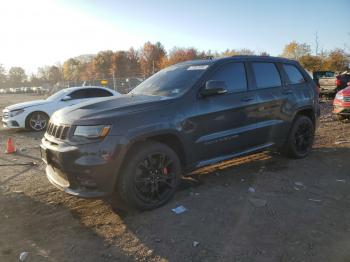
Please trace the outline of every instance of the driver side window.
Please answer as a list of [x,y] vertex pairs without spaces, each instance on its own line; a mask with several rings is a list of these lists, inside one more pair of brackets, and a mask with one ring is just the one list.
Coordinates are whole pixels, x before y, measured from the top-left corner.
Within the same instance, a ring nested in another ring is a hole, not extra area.
[[230,63],[222,65],[212,76],[209,80],[225,81],[227,88],[228,93],[235,93],[245,91],[247,90],[247,85],[246,72],[245,68],[244,63],[236,62],[232,63]]
[[87,97],[86,90],[82,89],[75,91],[69,94],[69,95],[71,98],[71,100],[83,99]]

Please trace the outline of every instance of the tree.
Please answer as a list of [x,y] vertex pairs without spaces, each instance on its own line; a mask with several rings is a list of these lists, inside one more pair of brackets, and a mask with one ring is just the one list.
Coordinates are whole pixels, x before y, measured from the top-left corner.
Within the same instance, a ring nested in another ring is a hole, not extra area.
[[112,57],[111,68],[112,76],[114,72],[114,76],[116,77],[127,77],[128,75],[128,67],[129,62],[127,54],[127,52],[123,51],[118,51],[114,53]]
[[132,46],[127,53],[128,63],[129,67],[128,68],[128,75],[131,76],[136,76],[140,75],[141,71],[140,64],[139,53],[140,52],[136,51]]
[[301,57],[300,57],[299,61],[302,66],[307,70],[312,72],[321,70],[323,66],[323,59],[319,56],[306,55]]
[[170,52],[168,57],[164,57],[161,66],[162,68],[178,63],[190,60],[198,59],[199,58],[199,54],[197,50],[193,48],[180,48],[174,47]]
[[298,60],[303,56],[310,55],[311,53],[311,49],[309,45],[305,43],[298,43],[295,41],[293,41],[286,45],[283,50],[282,56],[288,58]]
[[113,51],[109,50],[105,51],[103,51],[99,52],[93,60],[94,71],[96,72],[96,77],[100,79],[108,78],[111,74],[110,74],[112,67]]
[[72,58],[71,58],[64,62],[63,67],[63,76],[65,80],[71,81],[75,81],[75,82],[80,80],[81,66],[81,64],[79,60]]
[[14,67],[10,68],[8,75],[9,82],[11,86],[16,87],[20,87],[24,82],[27,78],[26,74],[24,69],[20,67]]
[[155,44],[149,43],[151,42],[146,42],[140,52],[141,53],[140,64],[141,70],[144,76],[147,77],[160,70],[162,61],[166,55],[165,48],[161,45],[160,41]]
[[326,66],[327,70],[336,71],[344,71],[348,69],[349,60],[348,56],[343,49],[336,49],[332,51],[331,51],[326,59],[325,64],[325,68]]
[[7,79],[6,71],[2,64],[0,64],[0,85],[1,89],[3,87],[5,87]]
[[249,49],[245,48],[241,49],[236,49],[238,50],[234,49],[227,49],[227,50],[223,52],[221,56],[228,56],[245,55],[255,55],[255,52]]

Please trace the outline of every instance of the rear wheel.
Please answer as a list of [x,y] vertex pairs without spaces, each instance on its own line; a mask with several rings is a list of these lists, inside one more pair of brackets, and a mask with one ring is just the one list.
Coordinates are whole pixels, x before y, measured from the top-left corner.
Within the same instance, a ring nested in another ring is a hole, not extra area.
[[49,118],[46,113],[40,112],[33,112],[27,117],[26,122],[26,127],[31,130],[36,131],[42,131],[46,129],[49,119]]
[[290,157],[295,158],[303,158],[307,156],[310,152],[313,144],[314,138],[315,128],[313,123],[309,117],[305,116],[297,116],[290,131],[285,147],[286,154]]
[[181,174],[181,166],[179,158],[175,152],[171,148],[164,144],[156,142],[144,142],[134,147],[128,156],[128,161],[124,167],[118,184],[118,191],[122,200],[129,206],[136,209],[145,210],[153,209],[164,204],[172,198],[175,192],[179,182]]

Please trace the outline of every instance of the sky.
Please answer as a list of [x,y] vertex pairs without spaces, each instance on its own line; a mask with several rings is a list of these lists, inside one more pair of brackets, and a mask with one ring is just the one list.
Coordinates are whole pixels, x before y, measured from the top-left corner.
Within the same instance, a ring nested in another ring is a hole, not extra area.
[[350,24],[349,20],[350,0],[319,1],[315,0],[188,0],[165,1],[155,0],[56,0],[0,0],[0,63],[7,69],[13,66],[22,66],[28,74],[36,72],[38,67],[64,62],[66,59],[84,54],[93,54],[103,50],[127,50],[132,46],[138,50],[146,41],[156,42],[160,41],[168,51],[174,47],[194,47],[201,50],[223,51],[227,49],[249,48],[259,53],[264,51],[276,56],[282,53],[283,47],[291,41],[310,44],[314,49],[316,31],[318,35],[320,49],[346,48],[350,52]]

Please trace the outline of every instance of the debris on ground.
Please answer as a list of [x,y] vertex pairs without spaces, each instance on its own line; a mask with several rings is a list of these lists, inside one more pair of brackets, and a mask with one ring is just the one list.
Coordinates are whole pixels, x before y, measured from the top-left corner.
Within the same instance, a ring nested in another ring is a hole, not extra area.
[[334,143],[336,145],[338,145],[346,143],[350,143],[350,140],[348,140],[342,139],[344,140],[339,140]]
[[336,179],[337,183],[338,182],[346,183],[346,180],[344,179]]
[[27,252],[22,252],[19,257],[20,262],[21,261],[25,261],[28,257],[29,253]]
[[173,212],[177,214],[180,214],[188,210],[183,206],[181,205],[177,207],[172,209]]
[[314,199],[310,198],[307,200],[315,202],[322,202],[322,200],[318,199]]
[[256,188],[250,187],[248,188],[248,192],[253,193],[255,193],[256,190],[254,189]]
[[200,243],[197,241],[193,241],[193,247],[197,247]]
[[35,166],[39,165],[35,162],[29,162],[27,163],[16,163],[4,164],[0,164],[0,168],[2,166]]
[[267,202],[268,201],[264,199],[254,198],[249,198],[249,202],[255,207],[261,207],[266,206]]
[[298,191],[306,188],[306,186],[301,182],[296,182],[294,183],[295,185],[294,189]]

